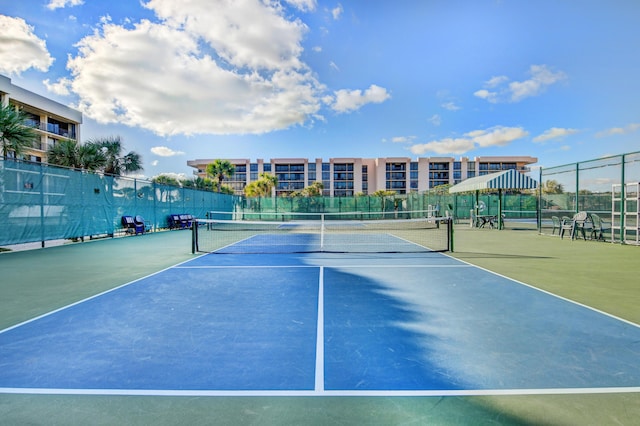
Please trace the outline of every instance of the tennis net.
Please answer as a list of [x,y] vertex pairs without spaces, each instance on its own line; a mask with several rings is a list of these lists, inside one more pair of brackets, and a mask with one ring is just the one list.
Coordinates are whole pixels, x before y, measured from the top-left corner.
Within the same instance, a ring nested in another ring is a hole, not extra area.
[[[192,231],[192,252],[237,253],[303,253],[324,252],[347,253],[401,253],[443,251],[451,251],[453,243],[452,223],[448,218],[420,217],[385,219],[373,219],[374,215],[360,213],[342,214],[317,214],[305,216],[301,219],[280,221],[274,220],[250,221],[246,220],[198,219],[194,221]],[[302,217],[297,212],[296,217]]]

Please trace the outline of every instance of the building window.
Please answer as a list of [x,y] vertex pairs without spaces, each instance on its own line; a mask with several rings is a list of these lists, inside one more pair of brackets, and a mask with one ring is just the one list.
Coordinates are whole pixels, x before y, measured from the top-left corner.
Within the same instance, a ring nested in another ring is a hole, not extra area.
[[305,183],[304,164],[276,164],[276,176],[278,180],[276,195],[284,195],[294,191],[298,191],[304,189]]

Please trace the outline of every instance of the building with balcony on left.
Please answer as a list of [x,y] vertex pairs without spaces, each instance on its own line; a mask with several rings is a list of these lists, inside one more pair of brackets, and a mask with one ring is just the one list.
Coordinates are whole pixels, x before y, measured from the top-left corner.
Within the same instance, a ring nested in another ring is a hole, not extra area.
[[39,137],[30,148],[22,156],[24,160],[36,162],[46,162],[47,150],[63,139],[71,139],[80,142],[80,129],[83,117],[81,112],[57,102],[12,84],[11,79],[0,74],[0,101],[3,106],[10,105],[22,110],[27,114],[26,125],[34,128]]

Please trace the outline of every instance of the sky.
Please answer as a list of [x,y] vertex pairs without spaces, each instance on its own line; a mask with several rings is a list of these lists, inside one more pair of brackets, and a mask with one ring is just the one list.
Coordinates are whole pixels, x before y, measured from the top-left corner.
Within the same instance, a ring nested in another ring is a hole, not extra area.
[[84,112],[81,139],[121,136],[126,151],[132,150],[142,155],[145,178],[167,173],[192,178],[194,170],[186,161],[197,159],[333,158],[527,156],[538,157],[537,167],[550,167],[640,150],[640,3],[636,0],[356,0],[352,1],[296,0],[0,0],[0,74],[10,77],[14,84]]

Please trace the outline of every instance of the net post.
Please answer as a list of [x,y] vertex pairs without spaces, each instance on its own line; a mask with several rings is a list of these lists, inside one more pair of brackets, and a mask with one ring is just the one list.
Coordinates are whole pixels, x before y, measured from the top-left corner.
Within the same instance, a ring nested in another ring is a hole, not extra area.
[[450,252],[454,252],[454,233],[453,220],[454,219],[451,218],[447,219],[447,221],[448,247]]
[[322,251],[324,248],[324,243],[325,227],[324,223],[325,219],[325,216],[323,212],[321,215],[321,222],[320,227],[321,225],[320,234],[320,250]]
[[192,246],[192,254],[195,254],[197,250],[197,219],[195,219],[191,222]]

